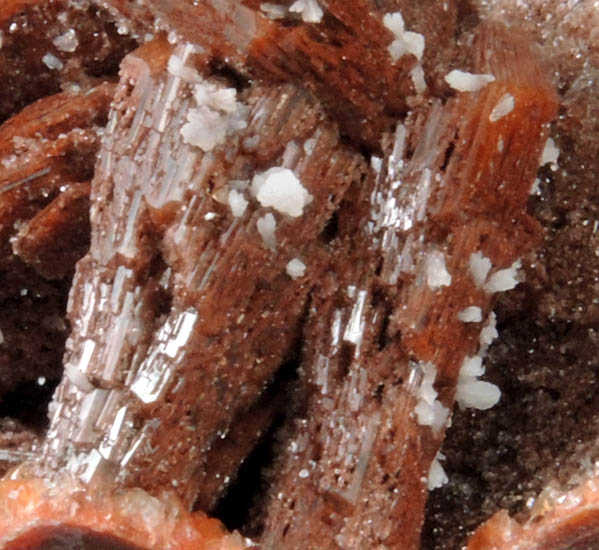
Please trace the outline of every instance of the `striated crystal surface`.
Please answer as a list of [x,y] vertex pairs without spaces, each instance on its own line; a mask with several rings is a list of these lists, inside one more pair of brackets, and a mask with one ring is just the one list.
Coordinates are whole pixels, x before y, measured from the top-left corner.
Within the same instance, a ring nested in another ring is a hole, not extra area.
[[[554,116],[555,100],[550,87],[541,79],[528,48],[494,27],[481,29],[477,42],[477,72],[493,72],[497,80],[472,97],[459,96],[443,105],[437,102],[414,112],[385,143],[383,158],[374,162],[365,184],[349,189],[347,205],[339,211],[339,235],[326,283],[314,295],[304,341],[306,415],[295,422],[289,444],[279,462],[267,507],[263,543],[265,548],[418,548],[427,490],[427,474],[442,440],[447,408],[451,409],[460,365],[477,350],[482,323],[464,323],[457,314],[472,304],[488,314],[493,296],[477,284],[468,267],[472,253],[482,250],[496,270],[510,264],[527,249],[537,230],[523,208],[538,165],[546,131],[543,126]],[[506,91],[513,94],[519,112],[499,122],[488,117]],[[512,74],[511,57],[530,65],[527,77]],[[417,399],[427,399],[433,406],[430,421],[418,414]],[[438,285],[430,273],[431,268],[448,274]],[[514,122],[520,115],[535,112],[526,126]],[[426,379],[430,370],[440,398]],[[507,147],[499,152],[495,144],[502,138]]]
[[66,299],[75,262],[83,255],[89,244],[89,185],[87,181],[92,175],[96,152],[99,145],[98,128],[104,124],[114,85],[105,83],[81,93],[65,92],[42,99],[26,108],[0,126],[0,236],[0,300],[2,307],[0,318],[0,395],[5,395],[24,384],[40,385],[36,380],[55,380],[61,376],[61,358],[68,328],[64,321]]
[[[156,491],[170,485],[192,504],[213,441],[227,432],[234,417],[251,407],[292,348],[310,284],[323,268],[316,262],[308,267],[306,277],[293,280],[284,269],[292,257],[313,257],[311,250],[346,188],[362,174],[362,160],[340,144],[335,127],[324,120],[322,111],[309,94],[291,85],[269,88],[257,84],[238,93],[219,78],[204,81],[194,67],[195,45],[182,43],[173,49],[165,40],[148,43],[123,61],[120,83],[104,135],[92,189],[92,240],[89,254],[78,264],[68,309],[72,327],[65,358],[65,377],[56,393],[44,458],[49,467],[64,468],[90,480],[99,467],[111,469],[119,482]],[[314,199],[298,218],[276,213],[276,247],[266,248],[255,221],[268,210],[253,197],[248,183],[258,167],[281,166],[292,170]],[[187,142],[182,127],[192,109],[210,110],[228,125],[226,143],[217,142],[208,151]],[[206,104],[206,82],[210,82],[210,94],[232,93],[241,120],[234,121],[210,99]],[[250,206],[241,216],[234,216],[227,202],[231,188],[246,196]]]

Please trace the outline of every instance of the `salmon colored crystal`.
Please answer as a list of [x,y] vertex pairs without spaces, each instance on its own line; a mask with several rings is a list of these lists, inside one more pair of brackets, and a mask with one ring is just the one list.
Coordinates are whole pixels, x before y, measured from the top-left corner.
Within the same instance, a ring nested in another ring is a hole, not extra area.
[[124,550],[242,550],[246,545],[238,534],[228,534],[217,520],[210,519],[201,513],[188,513],[175,497],[166,497],[160,500],[139,489],[134,489],[112,494],[86,487],[66,477],[54,484],[42,479],[15,480],[9,479],[0,482],[0,547],[6,550],[32,550],[40,548],[90,548]]

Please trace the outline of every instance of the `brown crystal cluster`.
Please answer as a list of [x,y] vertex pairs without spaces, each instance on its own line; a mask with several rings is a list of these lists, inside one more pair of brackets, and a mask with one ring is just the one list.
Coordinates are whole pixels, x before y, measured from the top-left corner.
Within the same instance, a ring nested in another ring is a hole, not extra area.
[[[533,268],[533,251],[543,240],[546,219],[532,217],[527,205],[541,163],[556,156],[547,137],[560,99],[530,35],[491,17],[492,7],[460,1],[412,3],[392,0],[296,0],[272,4],[249,1],[11,1],[0,9],[3,65],[13,90],[0,99],[8,119],[0,128],[0,211],[4,284],[0,391],[18,395],[21,387],[61,377],[49,407],[49,427],[29,427],[7,410],[4,458],[10,464],[29,457],[0,484],[0,547],[10,549],[57,547],[236,550],[256,544],[265,549],[419,549],[428,493],[443,483],[440,451],[455,403],[487,410],[500,397],[497,387],[478,378],[495,334],[497,294],[514,288]],[[543,547],[554,540],[571,549],[594,528],[594,512],[581,516],[577,504],[594,506],[590,484],[534,515],[534,527],[519,527],[502,512],[471,539],[471,548]],[[459,539],[441,526],[469,522],[448,507],[440,520],[433,499],[422,545],[450,548]],[[263,476],[252,501],[234,500],[243,478]],[[203,513],[242,518],[228,523],[256,541],[229,534]],[[260,451],[266,466],[243,475]]]

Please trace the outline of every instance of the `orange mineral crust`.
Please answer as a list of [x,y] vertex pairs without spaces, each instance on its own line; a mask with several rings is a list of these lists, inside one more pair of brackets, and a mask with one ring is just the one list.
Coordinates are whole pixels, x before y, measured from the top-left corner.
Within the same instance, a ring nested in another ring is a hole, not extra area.
[[105,489],[85,487],[73,480],[63,477],[59,483],[51,483],[42,479],[16,480],[5,480],[0,483],[0,499],[2,506],[0,513],[0,547],[4,550],[39,550],[43,548],[111,550],[242,550],[248,546],[239,534],[227,534],[218,521],[208,518],[202,513],[188,513],[173,495],[159,500],[138,489],[112,494]]
[[467,550],[542,550],[550,548],[554,550],[583,550],[596,548],[599,543],[599,478],[593,474],[586,482],[569,492],[563,492],[547,489],[537,500],[532,510],[530,519],[522,524],[513,519],[504,511],[498,512],[476,531],[468,543]]

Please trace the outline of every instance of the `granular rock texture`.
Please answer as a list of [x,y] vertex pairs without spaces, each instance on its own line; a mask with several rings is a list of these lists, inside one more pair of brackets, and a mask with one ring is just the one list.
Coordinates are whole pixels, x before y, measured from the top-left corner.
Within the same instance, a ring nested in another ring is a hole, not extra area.
[[63,0],[5,0],[0,7],[0,74],[3,84],[0,94],[0,122],[4,120],[35,100],[58,92],[65,88],[76,86],[87,86],[96,78],[115,76],[122,58],[136,44],[126,33],[120,33],[116,25],[107,18],[106,13],[86,1],[74,2]]

